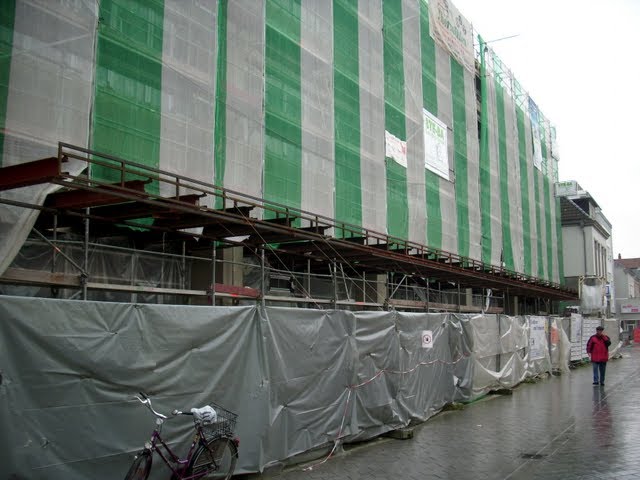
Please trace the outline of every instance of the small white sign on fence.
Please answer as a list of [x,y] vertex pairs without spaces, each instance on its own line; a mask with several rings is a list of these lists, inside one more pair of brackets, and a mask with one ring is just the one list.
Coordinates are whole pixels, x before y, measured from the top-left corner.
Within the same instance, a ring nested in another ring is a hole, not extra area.
[[433,332],[430,330],[423,330],[422,333],[422,348],[433,348]]

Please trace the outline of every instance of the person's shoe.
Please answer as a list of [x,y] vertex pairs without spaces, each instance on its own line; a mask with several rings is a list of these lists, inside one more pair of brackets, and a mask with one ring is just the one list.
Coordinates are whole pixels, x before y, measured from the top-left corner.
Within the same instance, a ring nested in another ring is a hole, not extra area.
[[594,387],[595,386],[599,385],[599,383],[597,382],[593,382]]
[[604,382],[600,382],[600,386],[604,386],[605,385]]

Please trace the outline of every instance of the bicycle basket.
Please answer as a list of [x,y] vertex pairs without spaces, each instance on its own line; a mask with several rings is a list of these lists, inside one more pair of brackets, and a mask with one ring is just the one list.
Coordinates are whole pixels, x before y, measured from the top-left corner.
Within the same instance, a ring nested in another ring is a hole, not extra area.
[[236,414],[213,402],[209,402],[209,406],[213,407],[217,414],[217,417],[215,422],[207,424],[199,424],[206,439],[218,438],[224,436],[232,436],[235,429],[237,414]]

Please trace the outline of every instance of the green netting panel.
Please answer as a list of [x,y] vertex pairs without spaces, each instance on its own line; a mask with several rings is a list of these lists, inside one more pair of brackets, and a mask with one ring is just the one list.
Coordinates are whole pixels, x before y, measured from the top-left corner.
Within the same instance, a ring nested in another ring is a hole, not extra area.
[[[226,126],[227,84],[227,40],[228,0],[218,0],[218,13],[217,22],[218,26],[217,39],[216,85],[215,104],[214,143],[214,152],[215,172],[214,183],[218,186],[224,186],[224,179],[226,164],[227,135]],[[222,208],[222,198],[217,197],[215,201],[215,208]]]
[[[333,4],[334,76],[334,124],[335,146],[335,216],[337,221],[361,225],[362,221],[360,150],[360,132],[359,63],[358,0],[334,0]],[[342,236],[343,232],[339,229],[335,235]]]
[[[543,182],[543,203],[542,207],[544,212],[545,232],[546,257],[547,261],[546,266],[546,278],[550,280],[553,279],[553,240],[551,208],[551,196],[552,190],[550,184],[550,180],[547,175],[543,174],[542,178]],[[543,143],[542,148],[543,158],[546,158],[547,150],[545,143]]]
[[501,215],[502,225],[502,238],[503,260],[504,264],[507,269],[513,270],[515,266],[514,261],[512,244],[509,193],[509,172],[507,154],[507,137],[505,115],[505,95],[506,93],[500,83],[496,80],[495,84],[496,92],[497,115],[498,125],[498,145],[500,180]]
[[[159,164],[161,106],[162,61],[164,6],[162,1],[147,0],[143,1],[105,0],[100,3],[97,49],[92,144],[94,150],[118,156],[156,168]],[[92,173],[96,178],[109,181],[119,181],[118,173],[97,166]],[[146,187],[157,192],[157,185]]]
[[563,238],[562,234],[561,217],[561,210],[560,199],[556,197],[555,200],[556,222],[556,246],[558,254],[558,267],[559,283],[563,285],[565,284],[564,269]]
[[468,209],[469,235],[469,256],[477,261],[481,259],[482,240],[481,233],[481,214],[479,200],[480,196],[479,173],[479,142],[478,119],[476,84],[476,73],[463,69],[465,88],[466,122],[467,145]]
[[[402,39],[403,37],[401,1],[388,1],[383,3],[383,43],[385,110],[385,129],[401,141],[406,141],[405,109],[405,92]],[[387,234],[406,239],[408,236],[408,213],[407,180],[406,168],[391,158],[386,158],[387,194]]]
[[543,213],[541,205],[542,201],[541,182],[542,172],[534,166],[533,170],[534,174],[534,188],[535,194],[536,216],[537,261],[537,276],[544,279],[544,263],[543,240],[543,221],[542,217]]
[[8,94],[13,43],[15,12],[15,0],[5,0],[0,5],[0,167],[3,167],[3,154],[5,123],[6,118]]
[[541,222],[544,233],[543,240],[543,250],[545,257],[544,267],[545,267],[545,279],[551,279],[553,275],[553,249],[552,240],[553,238],[550,205],[550,199],[549,173],[550,159],[548,155],[549,150],[547,144],[546,126],[543,122],[540,129],[542,161],[541,184],[541,209],[542,213]]
[[532,275],[532,251],[531,226],[530,209],[529,186],[529,170],[527,152],[527,148],[525,124],[525,114],[521,108],[517,107],[516,111],[517,121],[518,147],[520,170],[520,187],[522,210],[523,249],[524,267],[524,272],[528,275]]
[[454,160],[455,170],[455,183],[458,238],[458,254],[469,257],[470,236],[469,227],[469,203],[467,169],[467,136],[465,90],[463,68],[457,61],[451,58],[451,86],[453,105]]
[[553,280],[554,276],[554,266],[553,262],[554,244],[554,237],[552,229],[553,225],[551,211],[551,190],[549,178],[545,176],[543,180],[545,223],[546,241],[547,263],[546,267],[547,279]]
[[425,150],[422,78],[420,16],[419,3],[414,0],[401,0],[403,19],[403,66],[405,82],[405,114],[406,136],[408,217],[408,239],[413,242],[424,244],[426,227],[426,189],[424,176],[425,164]]
[[[435,43],[429,32],[429,24],[428,7],[426,3],[421,1],[420,6],[421,49],[422,69],[422,92],[424,108],[434,115],[438,115],[438,104],[436,70],[436,50]],[[426,210],[427,208],[426,241],[427,245],[436,248],[442,248],[442,216],[440,202],[440,176],[425,168]]]
[[273,0],[266,3],[265,100],[265,131],[264,198],[296,208],[301,207],[301,76],[301,59],[300,44],[301,10],[300,0]]
[[[436,61],[437,89],[438,117],[447,127],[447,160],[450,168],[454,166],[453,111],[453,102],[451,86],[451,58],[448,52],[436,45]],[[446,251],[457,253],[458,245],[458,235],[455,185],[453,179],[450,181],[440,178],[439,185],[440,204],[442,227],[442,243],[441,248]]]
[[481,84],[481,110],[480,133],[480,174],[479,178],[480,188],[481,223],[482,241],[482,253],[481,258],[483,262],[491,263],[492,257],[491,209],[491,161],[489,147],[489,139],[488,90],[488,71],[486,67],[486,50],[484,41],[478,36],[481,52],[481,66],[480,70]]

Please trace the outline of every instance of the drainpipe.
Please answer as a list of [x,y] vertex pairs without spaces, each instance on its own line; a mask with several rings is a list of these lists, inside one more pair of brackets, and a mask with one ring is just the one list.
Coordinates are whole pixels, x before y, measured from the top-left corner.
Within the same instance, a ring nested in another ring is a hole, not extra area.
[[580,224],[582,230],[583,242],[583,251],[584,271],[584,275],[587,276],[587,244],[586,239],[585,226],[584,221],[581,221]]

